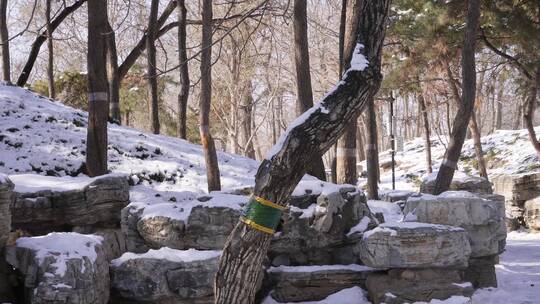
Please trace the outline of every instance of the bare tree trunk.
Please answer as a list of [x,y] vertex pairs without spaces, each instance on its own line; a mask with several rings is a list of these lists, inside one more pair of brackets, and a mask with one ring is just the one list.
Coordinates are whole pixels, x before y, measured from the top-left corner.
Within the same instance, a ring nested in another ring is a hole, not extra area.
[[88,2],[88,51],[87,60],[88,82],[88,119],[86,165],[89,176],[95,176],[102,175],[107,173],[107,147],[108,143],[107,132],[107,123],[109,106],[108,103],[108,90],[106,74],[106,55],[107,51],[106,42],[106,35],[108,27],[107,6],[107,0],[93,0]]
[[0,39],[2,42],[2,69],[3,81],[7,83],[11,83],[10,68],[10,60],[9,41],[9,37],[7,23],[7,8],[8,0],[0,0]]
[[479,171],[479,175],[484,178],[488,179],[487,171],[485,161],[483,156],[483,152],[481,144],[481,136],[476,117],[474,109],[470,119],[469,127],[474,143],[475,152],[477,159],[477,170]]
[[46,9],[45,13],[46,21],[47,39],[48,51],[48,62],[47,69],[48,85],[48,89],[49,97],[53,99],[55,98],[55,91],[54,68],[54,58],[53,39],[51,23],[51,0],[46,0]]
[[[356,140],[357,118],[347,126],[345,133],[337,142],[336,161],[336,182],[356,185],[358,176],[356,168]],[[346,8],[342,8],[342,14],[345,14],[345,23],[342,52],[343,51],[340,71],[345,71],[349,66],[350,61],[356,42],[356,35],[358,23],[358,17],[360,1],[356,0],[348,0],[344,2]]]
[[212,94],[212,86],[211,88],[212,79],[211,75],[212,71],[211,63],[212,49],[212,0],[203,0],[202,13],[203,27],[202,25],[201,62],[200,68],[201,72],[200,115],[200,133],[201,141],[205,155],[205,159],[208,185],[208,191],[215,191],[221,189],[220,174],[215,144],[210,132],[210,122],[209,118]]
[[504,82],[500,84],[500,88],[498,92],[497,96],[495,100],[496,106],[495,125],[495,129],[499,131],[502,127],[502,99],[504,92]]
[[466,29],[462,52],[462,99],[457,112],[452,130],[449,146],[436,178],[434,194],[440,194],[448,189],[452,180],[466,135],[467,126],[474,108],[476,88],[475,49],[479,23],[480,7],[479,0],[469,0],[467,14]]
[[120,82],[118,70],[118,60],[116,44],[115,33],[112,27],[108,23],[107,44],[107,77],[109,89],[109,115],[112,121],[118,124],[121,124],[120,107]]
[[368,100],[366,112],[366,129],[367,133],[366,148],[366,159],[367,181],[367,197],[374,200],[378,199],[378,182],[379,178],[378,173],[379,164],[378,155],[378,141],[376,117],[375,108],[373,99]]
[[423,92],[419,92],[418,95],[418,100],[420,108],[420,110],[422,114],[424,131],[425,145],[425,150],[427,170],[428,173],[432,173],[432,165],[431,150],[430,133],[430,129],[427,109],[425,101]]
[[190,81],[189,76],[189,71],[187,59],[187,49],[186,44],[187,34],[186,30],[187,22],[187,11],[184,0],[178,0],[178,25],[179,23],[178,33],[179,65],[180,63],[179,72],[180,72],[179,79],[180,91],[178,97],[178,136],[183,139],[187,139],[187,106],[189,94]]
[[357,150],[357,159],[358,161],[362,161],[366,159],[365,149],[365,135],[363,132],[362,127],[363,129],[363,124],[358,122],[358,119],[357,121],[357,146],[356,144]]
[[252,95],[253,89],[251,80],[246,80],[243,91],[244,93],[241,99],[241,103],[239,108],[241,120],[239,134],[243,152],[242,154],[250,158],[255,159],[255,150],[253,145],[252,132],[252,125],[253,103],[253,99]]
[[[322,100],[321,104],[316,106],[311,115],[283,135],[282,141],[275,149],[275,153],[262,162],[257,173],[254,194],[283,207],[292,192],[304,174],[313,157],[328,150],[342,133],[351,120],[356,119],[368,101],[373,98],[381,83],[380,65],[381,51],[389,4],[390,0],[367,0],[362,6],[360,15],[358,42],[365,46],[366,57],[370,64],[365,70],[361,71],[353,69],[346,73],[335,89]],[[224,304],[253,303],[257,289],[263,277],[262,264],[274,233],[265,233],[240,220],[229,237],[222,253],[215,281],[215,304]],[[274,230],[278,224],[274,222],[269,229]]]
[[[313,106],[313,100],[311,80],[310,70],[309,51],[307,29],[307,0],[294,0],[293,19],[294,34],[295,60],[297,88],[297,117]],[[314,157],[308,171],[308,173],[322,180],[326,180],[324,164],[321,155]]]
[[540,68],[537,68],[534,79],[530,81],[528,97],[526,103],[526,111],[523,112],[523,118],[526,124],[530,140],[537,154],[538,158],[540,158],[540,142],[539,142],[534,129],[534,112],[536,107],[536,103],[538,92],[540,89]]
[[150,111],[151,129],[154,134],[160,134],[159,111],[159,102],[157,78],[156,65],[156,51],[155,42],[158,29],[157,26],[157,17],[159,6],[159,0],[152,0],[151,3],[150,16],[149,14],[147,37],[146,41],[147,59],[147,68],[148,86]]

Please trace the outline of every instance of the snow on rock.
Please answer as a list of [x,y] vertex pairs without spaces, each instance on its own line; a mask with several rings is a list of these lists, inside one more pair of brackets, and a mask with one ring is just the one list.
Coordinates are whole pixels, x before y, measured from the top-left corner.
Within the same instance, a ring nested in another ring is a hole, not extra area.
[[155,251],[151,249],[147,252],[142,254],[137,254],[129,252],[125,253],[117,259],[111,261],[111,265],[117,267],[126,262],[130,260],[139,259],[156,259],[167,260],[173,262],[189,262],[206,260],[215,258],[220,257],[221,251],[213,250],[207,250],[207,251],[192,249],[184,250],[180,250],[172,249],[167,247],[163,247]]
[[370,271],[375,269],[364,265],[351,264],[349,265],[323,265],[301,266],[284,266],[272,267],[268,268],[267,272],[313,272],[328,271],[338,270],[361,271]]
[[367,203],[372,213],[382,213],[386,223],[392,223],[401,221],[402,217],[403,217],[403,213],[400,207],[395,203],[377,200],[368,200]]
[[20,193],[27,193],[43,191],[55,191],[59,192],[63,191],[78,190],[83,188],[93,183],[95,180],[107,177],[127,177],[126,175],[118,174],[108,174],[93,178],[82,176],[75,177],[67,176],[58,177],[50,176],[45,176],[34,174],[18,174],[9,176],[15,185],[14,191]]
[[[293,302],[296,304],[351,304],[367,304],[372,303],[367,300],[366,293],[359,287],[352,287],[350,288],[344,289],[328,296],[328,297],[324,299],[319,301],[299,302]],[[262,304],[283,304],[283,302],[277,302],[269,296],[263,300]],[[293,304],[291,302],[287,304]]]

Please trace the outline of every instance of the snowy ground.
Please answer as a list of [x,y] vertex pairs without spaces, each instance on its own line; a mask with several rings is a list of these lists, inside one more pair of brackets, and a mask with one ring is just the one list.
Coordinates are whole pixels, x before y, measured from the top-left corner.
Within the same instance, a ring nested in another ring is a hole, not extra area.
[[[28,182],[28,187],[42,187],[44,182],[49,186],[64,188],[89,183],[89,178],[80,173],[85,158],[84,153],[87,114],[42,97],[24,89],[0,85],[0,173],[12,174],[35,174],[12,178]],[[173,202],[183,202],[189,204],[206,192],[204,157],[200,146],[175,138],[144,133],[131,128],[109,125],[109,142],[108,153],[111,172],[129,175],[136,186],[131,189],[131,201],[147,204],[163,204]],[[519,304],[540,303],[540,234],[509,233],[507,249],[496,269],[500,288],[478,290],[472,298],[455,297],[446,301],[432,301],[431,303]],[[539,162],[524,130],[513,131],[498,131],[481,139],[490,165],[489,174],[518,173],[540,169]],[[397,188],[404,190],[417,190],[420,181],[425,175],[423,140],[419,138],[404,145],[404,151],[397,154]],[[220,152],[218,156],[221,172],[221,178],[225,192],[252,186],[258,162],[240,156]],[[349,288],[316,303],[349,304],[368,302],[361,288]],[[394,204],[380,201],[370,201],[368,206],[375,211],[384,213],[389,221],[398,221],[401,217],[400,209]],[[318,192],[330,191],[336,186],[318,181],[311,177],[305,177],[294,193],[299,195],[309,189]],[[465,144],[459,167],[463,171],[473,173],[474,150],[470,139]],[[438,167],[445,148],[441,141],[433,139],[433,158],[434,170]],[[382,188],[391,189],[391,170],[382,170],[381,174]],[[222,195],[221,198],[230,198],[230,204],[237,204],[238,200],[232,195]],[[387,151],[380,155],[382,164],[390,159]],[[59,185],[44,175],[62,177]]]

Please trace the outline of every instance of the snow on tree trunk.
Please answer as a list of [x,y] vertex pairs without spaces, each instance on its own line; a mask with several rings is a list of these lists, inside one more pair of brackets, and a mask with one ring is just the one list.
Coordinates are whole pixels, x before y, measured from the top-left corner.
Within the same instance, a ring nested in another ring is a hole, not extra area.
[[[359,28],[355,52],[351,61],[351,67],[344,75],[339,83],[316,105],[292,122],[289,127],[261,164],[257,173],[254,194],[283,207],[288,198],[304,174],[314,156],[324,153],[334,144],[350,122],[357,118],[367,103],[378,91],[382,78],[380,70],[381,52],[390,0],[363,1],[359,15]],[[244,303],[253,303],[258,288],[263,276],[262,263],[271,240],[272,234],[262,232],[240,221],[229,236],[221,257],[220,265],[215,281],[215,303],[223,304]]]

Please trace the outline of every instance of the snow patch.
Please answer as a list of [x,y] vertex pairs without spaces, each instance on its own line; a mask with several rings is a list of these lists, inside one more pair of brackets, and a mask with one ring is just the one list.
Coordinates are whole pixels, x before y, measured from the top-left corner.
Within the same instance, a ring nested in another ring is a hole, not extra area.
[[148,252],[140,254],[133,253],[129,252],[125,253],[120,257],[116,259],[111,261],[111,265],[117,267],[130,260],[147,258],[145,259],[152,259],[167,260],[173,262],[189,262],[206,260],[215,258],[221,256],[221,251],[211,250],[198,250],[194,249],[182,250],[172,249],[167,247],[163,247],[157,250],[150,249]]
[[349,236],[357,232],[362,233],[367,229],[369,224],[371,220],[369,217],[365,216],[359,221],[359,223],[358,224],[351,228],[349,232],[348,231],[347,236]]
[[347,270],[359,272],[366,271],[370,271],[375,269],[364,265],[353,264],[347,265],[324,265],[302,266],[285,266],[271,267],[266,271],[271,273],[280,272],[295,272],[293,273],[302,272],[315,272],[322,271],[343,270]]

